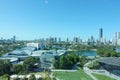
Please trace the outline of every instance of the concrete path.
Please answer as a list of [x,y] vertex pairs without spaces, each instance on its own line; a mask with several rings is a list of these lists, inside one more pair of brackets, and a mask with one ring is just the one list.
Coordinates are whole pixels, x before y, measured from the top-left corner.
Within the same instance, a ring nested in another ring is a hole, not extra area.
[[105,70],[90,70],[91,73],[100,74],[108,76],[117,80],[120,80],[120,76],[117,76]]
[[99,80],[90,73],[100,74],[108,76],[117,80],[120,80],[120,76],[117,76],[105,70],[92,70],[88,68],[88,66],[91,62],[90,60],[89,62],[85,64],[83,70],[84,68],[85,73],[87,74],[95,80]]
[[53,72],[59,71],[66,72],[74,72],[78,70],[64,70],[56,69],[54,70],[50,70]]
[[85,73],[89,75],[93,80],[99,80],[97,78],[92,75],[88,67],[88,66],[91,62],[90,60],[89,62],[85,64],[83,68]]
[[99,80],[97,78],[93,76],[89,70],[89,68],[85,67],[83,68],[85,73],[89,75],[93,80]]

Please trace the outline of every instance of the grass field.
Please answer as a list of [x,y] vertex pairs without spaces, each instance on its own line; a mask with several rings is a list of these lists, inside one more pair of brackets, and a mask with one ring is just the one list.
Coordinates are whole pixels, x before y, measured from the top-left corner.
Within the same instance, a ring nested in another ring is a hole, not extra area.
[[83,70],[78,70],[80,71],[72,72],[53,72],[56,73],[58,78],[61,80],[94,80],[85,73],[84,72]]
[[99,74],[91,74],[94,76],[99,80],[117,80],[112,78],[111,78],[107,76]]

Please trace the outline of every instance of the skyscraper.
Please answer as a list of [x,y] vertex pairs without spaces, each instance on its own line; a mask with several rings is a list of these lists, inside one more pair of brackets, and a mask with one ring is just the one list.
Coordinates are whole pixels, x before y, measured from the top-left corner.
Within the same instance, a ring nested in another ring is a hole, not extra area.
[[104,29],[100,28],[100,39],[103,38],[103,30]]
[[69,42],[69,38],[68,39],[67,37],[66,42]]
[[13,42],[16,42],[16,36],[13,36]]
[[61,42],[61,38],[59,36],[59,44]]
[[120,32],[116,32],[115,35],[115,45],[116,45],[120,44]]
[[103,43],[103,30],[104,29],[100,28],[99,35],[99,42],[102,43]]
[[116,32],[116,38],[117,40],[120,39],[120,32]]

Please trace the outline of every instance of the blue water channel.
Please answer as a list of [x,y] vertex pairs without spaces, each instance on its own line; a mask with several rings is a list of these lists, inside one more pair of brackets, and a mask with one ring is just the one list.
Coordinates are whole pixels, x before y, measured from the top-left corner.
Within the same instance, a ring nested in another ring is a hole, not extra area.
[[78,51],[76,52],[75,53],[75,54],[83,56],[97,56],[97,52],[95,51],[84,51],[80,52]]

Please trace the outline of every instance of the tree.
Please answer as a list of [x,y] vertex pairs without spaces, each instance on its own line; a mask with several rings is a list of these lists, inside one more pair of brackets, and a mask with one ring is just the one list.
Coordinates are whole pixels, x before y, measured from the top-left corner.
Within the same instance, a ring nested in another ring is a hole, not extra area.
[[4,73],[9,74],[11,73],[11,65],[10,61],[6,60],[5,62],[4,60]]
[[39,78],[37,79],[39,80],[45,80],[41,77]]
[[50,74],[47,70],[45,73],[45,76],[43,80],[51,80]]
[[73,66],[74,65],[78,62],[79,62],[79,55],[78,57],[75,53],[74,55],[74,52],[71,52],[66,55],[64,55],[59,58],[55,58],[53,61],[53,66],[58,69],[58,68],[61,69],[71,69]]
[[4,78],[7,80],[10,80],[10,76],[8,74],[4,74],[3,77]]
[[13,72],[16,74],[21,73],[23,70],[23,65],[19,64],[14,64],[13,67]]
[[94,69],[99,69],[100,67],[100,65],[96,60],[93,64]]
[[57,76],[57,73],[53,73],[53,77],[52,80],[56,80]]
[[99,69],[100,68],[100,64],[96,61],[93,62],[88,65],[88,67],[91,69]]
[[0,75],[5,74],[10,74],[11,72],[11,63],[7,60],[3,60],[5,61],[1,60],[0,61]]
[[12,79],[14,80],[19,80],[18,76],[17,78]]
[[65,56],[61,56],[60,59],[60,63],[59,61],[60,67],[60,69],[67,69],[67,60]]
[[28,80],[36,80],[36,78],[34,74],[31,74]]
[[84,65],[87,61],[87,60],[85,56],[81,56],[83,57],[80,57],[79,63],[80,61],[80,66],[82,69]]
[[26,71],[32,71],[34,69],[35,65],[35,63],[39,63],[40,62],[39,59],[36,59],[32,57],[27,57],[29,58],[25,59],[23,65]]
[[19,80],[29,80],[26,78],[22,78]]
[[53,58],[53,64],[54,68],[58,69],[59,67],[59,60],[55,58],[54,60]]
[[2,60],[0,60],[0,75],[4,74],[4,61]]

